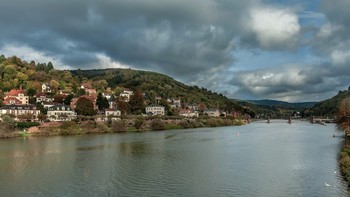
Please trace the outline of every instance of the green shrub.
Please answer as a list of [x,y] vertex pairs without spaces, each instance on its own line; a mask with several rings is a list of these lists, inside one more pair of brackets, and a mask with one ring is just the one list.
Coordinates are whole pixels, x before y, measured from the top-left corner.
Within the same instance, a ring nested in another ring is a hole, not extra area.
[[18,122],[16,127],[20,129],[23,129],[35,126],[39,126],[41,124],[37,122]]

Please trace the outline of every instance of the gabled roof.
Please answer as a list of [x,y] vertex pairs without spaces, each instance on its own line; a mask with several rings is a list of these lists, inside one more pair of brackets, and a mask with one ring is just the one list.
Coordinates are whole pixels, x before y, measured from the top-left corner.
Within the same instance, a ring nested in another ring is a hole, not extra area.
[[24,90],[23,92],[22,88],[18,89],[11,89],[10,92],[7,93],[7,96],[18,96],[18,94],[24,94]]
[[15,97],[7,97],[4,99],[4,103],[6,104],[10,104],[11,102],[12,101],[13,101],[17,104],[22,104],[22,101],[21,101]]

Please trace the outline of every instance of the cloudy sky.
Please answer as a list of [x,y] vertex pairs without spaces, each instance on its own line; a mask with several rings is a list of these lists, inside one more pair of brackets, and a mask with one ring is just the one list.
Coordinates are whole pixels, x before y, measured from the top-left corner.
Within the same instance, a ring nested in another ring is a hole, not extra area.
[[319,101],[333,96],[340,90],[347,89],[350,85],[350,0],[344,0],[172,0],[30,0],[2,0],[0,7],[0,54],[7,56],[16,55],[28,61],[45,62],[52,61],[57,69],[94,68],[120,67],[154,71],[166,74],[182,82],[207,88],[232,98],[243,99],[275,99],[287,101]]

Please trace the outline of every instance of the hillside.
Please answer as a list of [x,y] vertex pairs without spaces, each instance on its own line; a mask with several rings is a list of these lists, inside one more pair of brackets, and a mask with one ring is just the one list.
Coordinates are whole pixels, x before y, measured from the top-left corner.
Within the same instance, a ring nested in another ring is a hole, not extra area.
[[310,109],[310,114],[317,116],[327,116],[336,115],[339,105],[341,100],[345,98],[350,97],[350,86],[348,90],[340,91],[339,92],[337,95],[329,99],[316,103],[314,107]]
[[318,102],[304,102],[292,103],[281,101],[265,99],[261,100],[248,100],[248,102],[254,103],[258,105],[270,106],[283,107],[281,108],[292,109],[298,109],[311,108]]
[[207,89],[196,86],[189,86],[177,81],[170,77],[159,73],[127,69],[108,69],[86,70],[57,70],[51,62],[47,63],[37,63],[33,61],[29,62],[22,60],[15,56],[6,58],[2,55],[0,58],[0,106],[6,92],[14,89],[23,88],[27,95],[32,96],[41,91],[43,83],[48,84],[52,87],[53,91],[51,95],[52,97],[61,92],[68,94],[74,94],[77,98],[80,94],[80,88],[81,84],[86,83],[90,84],[96,91],[106,93],[117,96],[125,88],[133,90],[138,90],[144,94],[147,104],[155,103],[155,98],[160,97],[164,99],[171,98],[181,99],[181,103],[196,104],[208,108],[215,108],[227,111],[236,111],[249,114],[254,117],[254,112],[244,107],[222,95]]
[[157,96],[164,98],[181,98],[182,103],[188,103],[203,104],[208,108],[216,108],[228,111],[239,111],[254,116],[254,112],[240,105],[235,101],[233,101],[222,95],[207,89],[196,86],[189,86],[177,81],[170,77],[160,73],[145,71],[126,69],[96,69],[92,70],[71,70],[72,76],[82,79],[94,81],[104,81],[113,89],[120,87],[128,88],[132,90],[140,90],[145,93],[145,99],[152,103],[154,103]]

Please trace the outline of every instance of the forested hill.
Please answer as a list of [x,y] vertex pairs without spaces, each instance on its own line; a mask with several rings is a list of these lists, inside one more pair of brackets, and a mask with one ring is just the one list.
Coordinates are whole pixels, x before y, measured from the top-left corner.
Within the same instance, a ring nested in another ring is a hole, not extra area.
[[270,106],[283,107],[281,108],[292,109],[300,109],[309,108],[313,107],[316,103],[317,102],[304,102],[292,103],[281,101],[265,99],[261,100],[248,100],[248,102],[254,103],[258,105]]
[[348,90],[340,91],[339,92],[337,95],[331,98],[320,102],[316,104],[315,105],[314,107],[310,109],[310,114],[318,116],[327,116],[336,115],[340,103],[342,99],[349,97],[350,97],[350,86]]
[[153,72],[133,70],[129,69],[111,69],[89,70],[61,70],[55,69],[55,65],[50,62],[46,63],[40,63],[33,61],[28,62],[15,56],[11,57],[6,57],[2,55],[0,57],[0,107],[7,91],[22,87],[26,94],[32,98],[36,93],[41,92],[43,83],[49,84],[53,91],[50,96],[54,96],[62,92],[79,96],[80,94],[80,86],[85,83],[89,84],[98,92],[105,92],[116,96],[126,88],[133,90],[138,90],[144,93],[147,104],[155,103],[155,98],[160,97],[164,99],[171,98],[176,99],[180,99],[182,103],[196,104],[210,108],[214,108],[230,112],[235,111],[246,113],[254,116],[254,113],[250,111],[247,107],[243,107],[236,102],[229,99],[223,95],[206,89],[195,86],[189,86],[177,81],[170,77],[165,75]]
[[145,99],[150,101],[153,104],[155,97],[170,98],[180,98],[183,103],[188,103],[203,104],[208,108],[215,108],[223,110],[232,111],[233,110],[251,114],[253,117],[255,113],[240,105],[235,101],[229,99],[223,95],[197,86],[190,86],[177,81],[166,75],[154,72],[128,69],[96,69],[92,70],[72,70],[71,73],[76,77],[82,80],[87,80],[98,81],[105,80],[108,86],[115,89],[119,87],[128,88],[132,90],[139,90],[145,93]]

